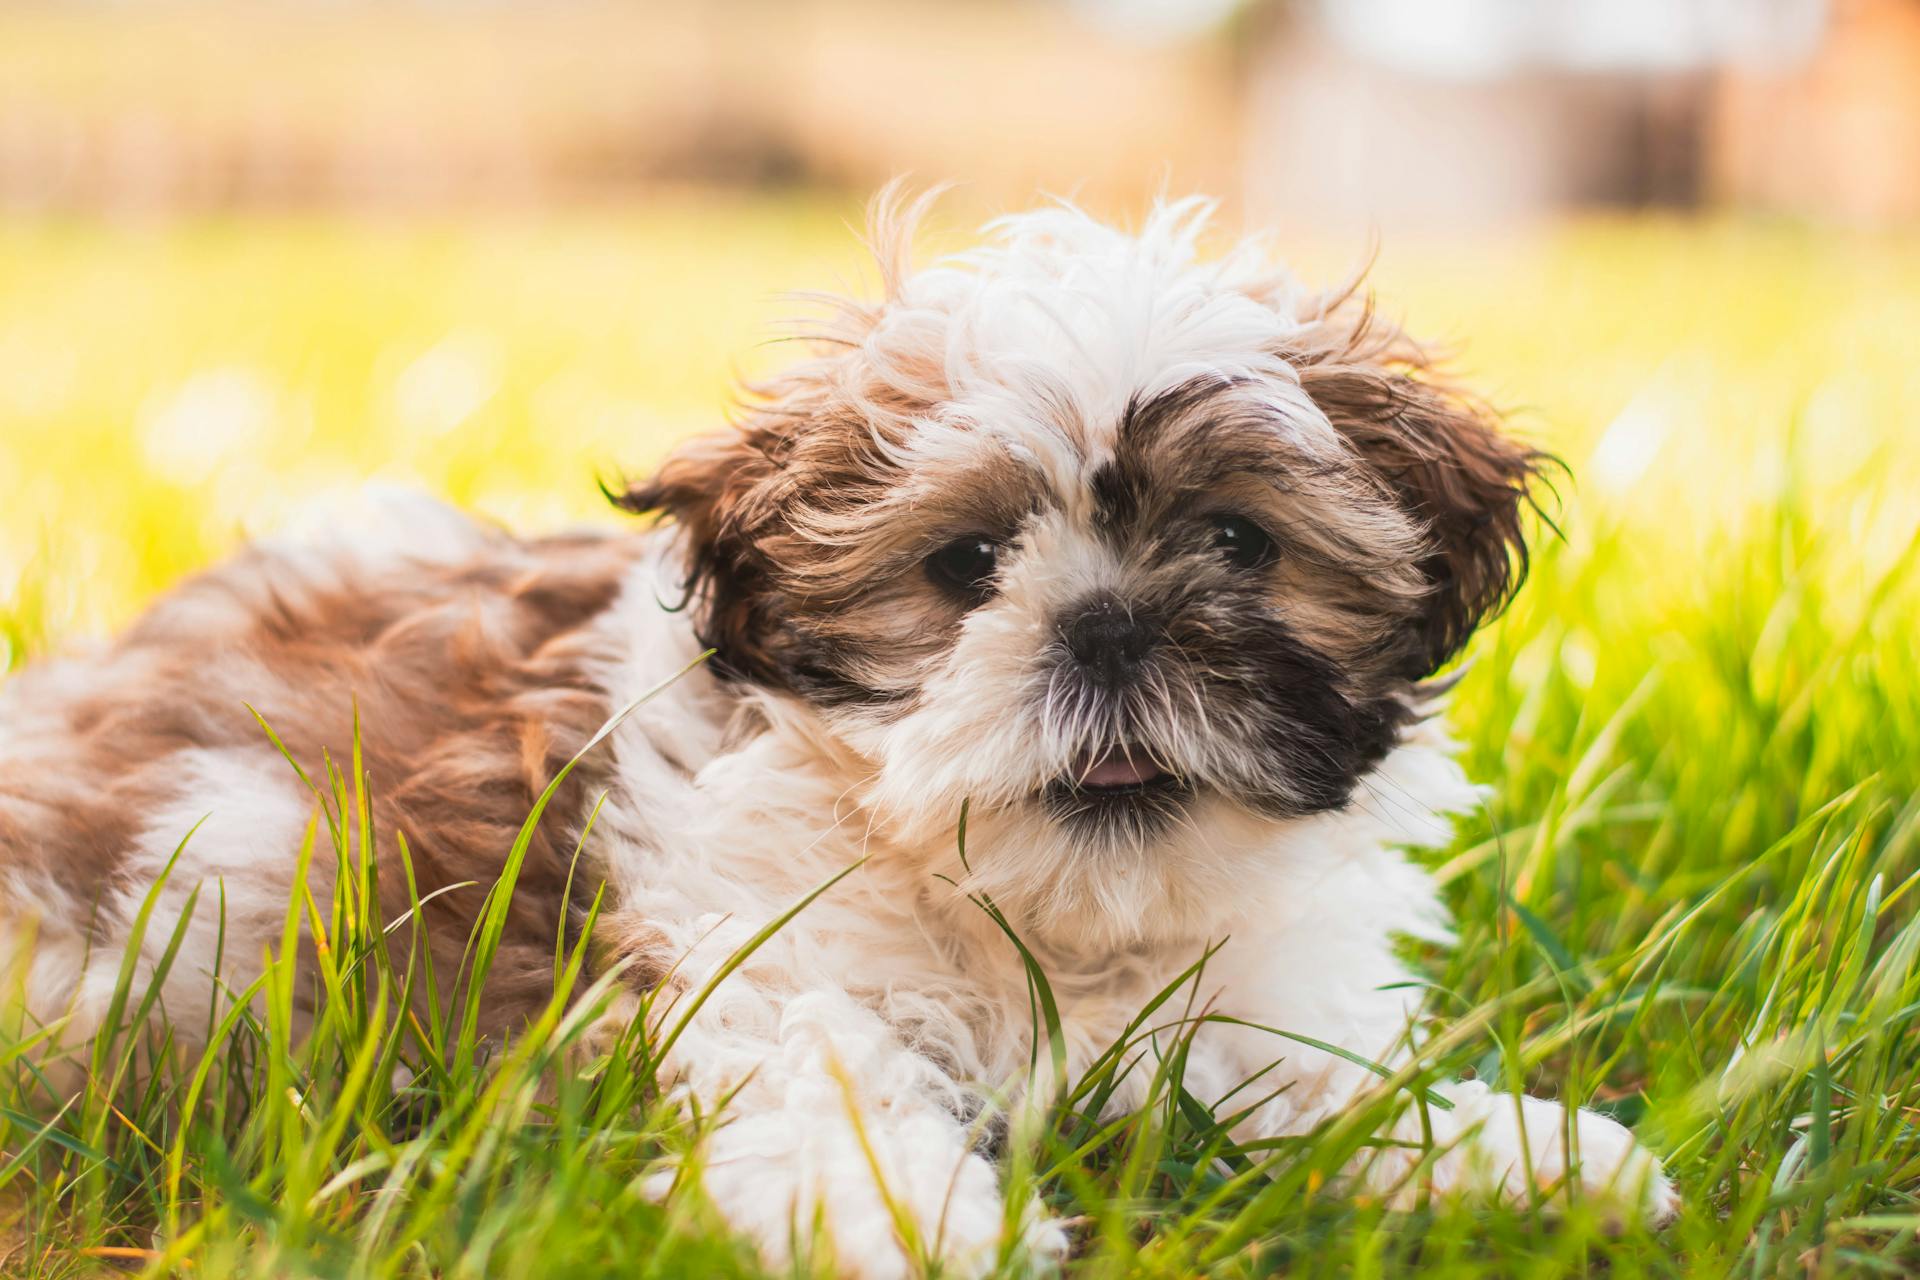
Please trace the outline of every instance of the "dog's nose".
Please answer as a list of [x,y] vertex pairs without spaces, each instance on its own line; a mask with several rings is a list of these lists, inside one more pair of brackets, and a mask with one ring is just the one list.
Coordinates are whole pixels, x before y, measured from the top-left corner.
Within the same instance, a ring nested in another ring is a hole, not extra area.
[[1101,598],[1086,605],[1080,613],[1062,627],[1063,640],[1072,658],[1103,688],[1117,688],[1131,680],[1160,640],[1160,629],[1150,619],[1134,614],[1112,598]]

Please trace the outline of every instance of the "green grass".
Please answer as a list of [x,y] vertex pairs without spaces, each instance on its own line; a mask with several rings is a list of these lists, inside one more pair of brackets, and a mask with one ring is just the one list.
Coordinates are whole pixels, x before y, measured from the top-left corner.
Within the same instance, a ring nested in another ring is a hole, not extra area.
[[[1818,238],[1788,227],[1589,225],[1523,244],[1390,247],[1377,279],[1417,327],[1466,334],[1472,370],[1570,462],[1576,476],[1517,607],[1479,639],[1453,715],[1475,775],[1493,784],[1486,811],[1435,864],[1460,921],[1460,946],[1414,956],[1432,989],[1433,1053],[1407,1085],[1466,1072],[1611,1110],[1665,1155],[1686,1199],[1681,1219],[1658,1233],[1575,1212],[1435,1204],[1401,1215],[1334,1189],[1388,1099],[1308,1138],[1246,1151],[1180,1089],[1182,992],[1141,1026],[1157,1066],[1151,1106],[1108,1124],[1096,1119],[1113,1060],[1071,1085],[1011,1176],[1076,1225],[1075,1275],[1702,1275],[1910,1274],[1920,1269],[1920,598],[1910,432],[1920,401],[1909,355],[1920,244]],[[295,496],[282,467],[356,468],[398,455],[424,482],[536,522],[586,511],[594,462],[644,459],[718,403],[725,355],[685,353],[750,331],[762,310],[698,269],[816,284],[848,260],[827,211],[727,207],[538,231],[232,226],[149,237],[102,229],[0,231],[0,309],[0,339],[71,351],[69,388],[0,400],[0,457],[34,464],[27,515],[0,513],[0,544],[23,550],[0,640],[26,654],[123,615],[147,589],[230,544],[242,520],[220,495],[234,468],[269,509]],[[143,1078],[131,1033],[97,1049],[83,1090],[57,1088],[0,1038],[0,1222],[0,1272],[51,1278],[126,1264],[199,1276],[754,1276],[755,1265],[690,1189],[650,1200],[642,1184],[696,1137],[654,1087],[658,1036],[585,1043],[598,995],[577,951],[556,950],[556,973],[575,997],[506,1047],[474,1043],[459,1003],[410,1021],[398,1013],[426,979],[402,921],[394,954],[375,944],[354,766],[300,761],[318,785],[312,856],[343,867],[334,898],[290,907],[323,923],[324,1013],[304,1042],[287,1032],[293,974],[283,961],[265,978],[258,1012],[223,1012],[217,1051]],[[258,439],[205,475],[169,472],[138,448],[142,407],[200,369],[239,362],[279,389]],[[458,325],[496,335],[495,390],[452,435],[368,426],[406,360]],[[656,307],[708,307],[703,318],[638,355],[595,334],[632,303],[611,265],[679,233],[690,257],[650,293]],[[544,388],[565,369],[577,403],[617,386],[634,411],[530,440]],[[94,341],[87,317],[121,289],[129,299],[215,297],[169,325],[127,301]],[[260,298],[194,287],[296,266]],[[316,404],[299,439],[281,436],[286,404]],[[53,296],[61,271],[88,282],[69,312]],[[109,386],[87,376],[119,359],[134,367]],[[50,421],[86,438],[47,440],[28,427]],[[383,278],[402,296],[367,312]],[[392,286],[395,260],[420,272]]]

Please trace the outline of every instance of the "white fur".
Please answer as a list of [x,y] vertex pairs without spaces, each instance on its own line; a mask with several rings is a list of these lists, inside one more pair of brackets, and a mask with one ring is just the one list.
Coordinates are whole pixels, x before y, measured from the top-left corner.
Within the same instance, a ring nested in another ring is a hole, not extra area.
[[[269,948],[278,951],[294,887],[292,874],[310,821],[318,822],[318,804],[285,761],[271,750],[185,750],[172,757],[177,785],[175,797],[151,813],[129,859],[128,883],[107,909],[116,920],[131,921],[168,864],[179,854],[155,901],[151,924],[142,941],[142,974],[151,973],[172,942],[176,923],[188,920],[159,998],[169,1020],[190,1037],[228,1002],[209,1000],[208,989],[213,982],[250,984]],[[335,856],[324,823],[319,823],[306,885],[324,914],[331,903]],[[111,992],[119,958],[102,951],[83,982],[82,1005],[98,1007]]]

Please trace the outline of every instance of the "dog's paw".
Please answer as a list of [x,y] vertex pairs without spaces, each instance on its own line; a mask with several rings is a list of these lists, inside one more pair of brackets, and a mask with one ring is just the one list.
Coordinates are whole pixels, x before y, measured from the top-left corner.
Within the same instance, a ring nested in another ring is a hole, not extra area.
[[1585,1196],[1636,1210],[1643,1220],[1656,1227],[1677,1217],[1681,1203],[1676,1189],[1659,1160],[1628,1129],[1610,1117],[1582,1109],[1574,1113],[1577,1126],[1577,1180]]
[[[704,1191],[729,1224],[752,1240],[772,1269],[783,1272],[796,1261],[830,1265],[831,1273],[863,1280],[898,1280],[935,1273],[944,1278],[978,1277],[991,1272],[1001,1255],[1008,1215],[995,1168],[982,1155],[965,1147],[949,1118],[930,1116],[898,1121],[881,1133],[869,1128],[864,1136],[833,1122],[799,1125],[787,1114],[741,1115],[723,1124],[706,1142],[697,1167]],[[1065,1256],[1068,1237],[1035,1206],[1021,1224],[1023,1252],[1042,1264]]]
[[1440,1189],[1482,1192],[1517,1201],[1544,1197],[1549,1205],[1563,1203],[1568,1194],[1656,1226],[1676,1217],[1681,1201],[1657,1158],[1620,1123],[1595,1111],[1569,1110],[1551,1100],[1490,1093],[1484,1086],[1465,1085],[1448,1090],[1456,1106],[1448,1119],[1463,1136],[1436,1166],[1436,1184]]

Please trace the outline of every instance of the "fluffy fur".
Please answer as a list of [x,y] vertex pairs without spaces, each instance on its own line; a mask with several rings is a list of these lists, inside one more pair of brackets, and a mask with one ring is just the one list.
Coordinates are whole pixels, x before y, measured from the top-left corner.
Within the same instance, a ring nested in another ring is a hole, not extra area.
[[[309,804],[242,704],[255,705],[303,757],[345,746],[357,697],[382,830],[408,835],[425,892],[492,877],[534,795],[611,713],[710,646],[716,656],[621,723],[570,787],[529,858],[489,1009],[505,1031],[537,1000],[553,931],[597,882],[565,867],[590,796],[607,795],[587,853],[613,904],[595,946],[637,983],[700,984],[765,922],[837,871],[866,860],[723,984],[676,1046],[668,1071],[693,1100],[734,1099],[699,1167],[708,1193],[776,1261],[818,1216],[847,1271],[889,1277],[911,1269],[873,1168],[947,1264],[966,1272],[989,1261],[1004,1226],[995,1171],[975,1140],[982,1107],[1032,1097],[1029,995],[1019,956],[968,896],[990,894],[1045,965],[1061,1002],[1070,1070],[1105,1048],[1149,995],[1219,942],[1200,995],[1214,1010],[1386,1059],[1403,1055],[1414,1013],[1395,939],[1448,935],[1434,884],[1402,850],[1440,844],[1475,797],[1434,714],[1432,678],[1524,574],[1521,513],[1538,462],[1479,403],[1435,379],[1420,349],[1347,296],[1305,292],[1250,243],[1210,261],[1197,252],[1207,205],[1166,204],[1132,235],[1062,206],[999,221],[982,249],[913,272],[904,256],[914,213],[883,202],[876,223],[882,297],[832,303],[805,360],[755,391],[738,427],[686,445],[618,501],[672,518],[653,531],[521,543],[425,503],[391,504],[322,540],[263,547],[179,591],[110,651],[29,672],[0,693],[0,950],[25,954],[32,1016],[98,1019],[140,894],[201,814],[151,936],[166,937],[193,883],[225,883],[228,970],[275,938]],[[1506,1195],[1566,1177],[1571,1132],[1580,1186],[1662,1215],[1673,1197],[1655,1162],[1613,1121],[1461,1083],[1435,1123],[1434,1187]],[[1187,1087],[1219,1098],[1274,1062],[1250,1135],[1301,1133],[1345,1109],[1372,1077],[1346,1060],[1247,1028],[1212,1024],[1198,1034]],[[166,1006],[206,1007],[216,921],[201,909],[165,993]],[[456,956],[485,889],[476,886],[429,904],[433,936]],[[1410,1155],[1388,1152],[1353,1175],[1384,1193],[1410,1196]],[[1036,1209],[1021,1228],[1041,1250],[1063,1239]]]

